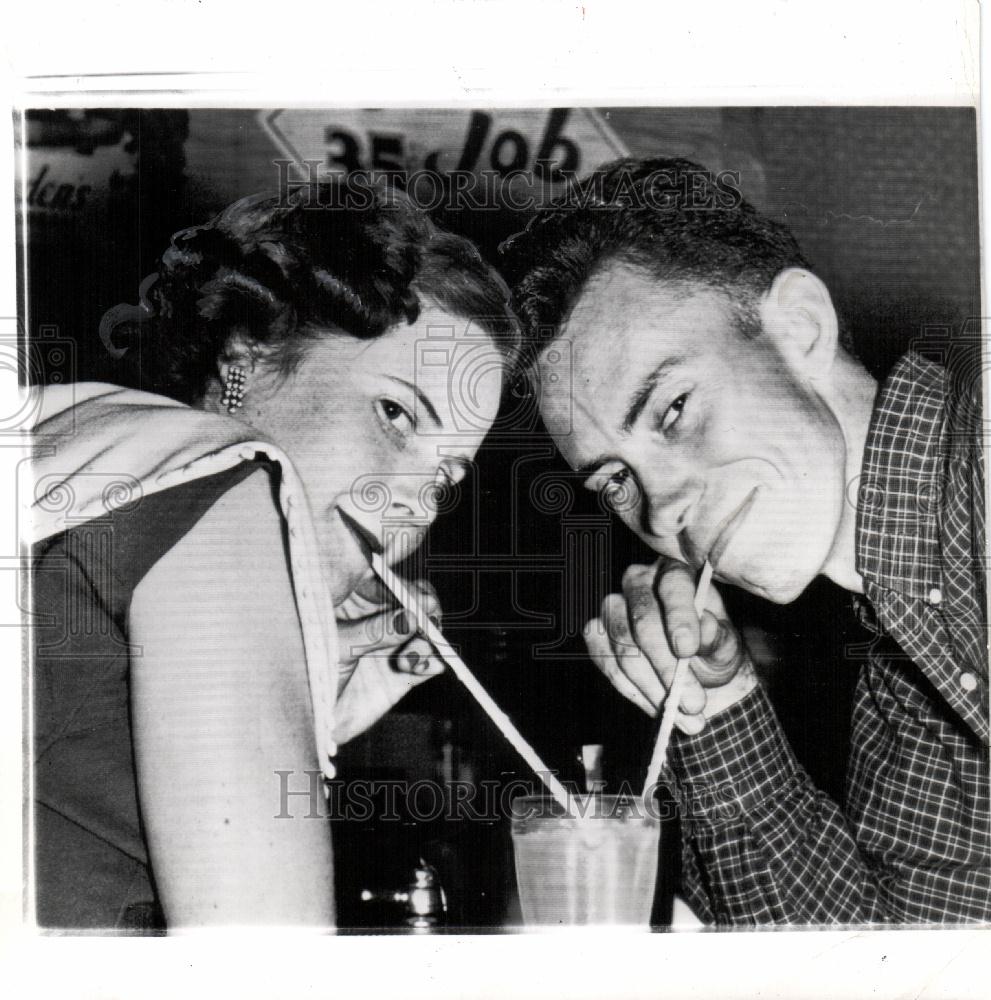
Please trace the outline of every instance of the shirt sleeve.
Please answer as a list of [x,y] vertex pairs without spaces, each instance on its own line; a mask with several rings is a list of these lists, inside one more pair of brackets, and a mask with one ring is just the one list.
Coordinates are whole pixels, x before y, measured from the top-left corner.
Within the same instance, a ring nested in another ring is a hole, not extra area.
[[671,763],[675,776],[675,794],[680,806],[683,850],[682,892],[701,920],[718,924],[786,924],[865,923],[885,919],[879,907],[876,877],[862,858],[849,826],[838,806],[812,783],[790,749],[764,689],[760,686],[725,712],[715,717],[701,734],[689,738],[678,732],[672,744]]

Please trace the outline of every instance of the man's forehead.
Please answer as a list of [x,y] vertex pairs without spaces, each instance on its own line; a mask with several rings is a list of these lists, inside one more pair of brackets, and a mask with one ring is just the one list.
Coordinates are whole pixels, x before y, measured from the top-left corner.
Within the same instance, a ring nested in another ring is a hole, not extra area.
[[615,357],[617,353],[657,352],[668,349],[677,354],[685,353],[698,339],[699,327],[722,321],[730,316],[730,304],[725,293],[697,282],[660,280],[637,268],[617,263],[595,275],[587,282],[562,326],[559,337],[570,342],[576,355]]
[[659,281],[633,268],[618,265],[595,276],[588,282],[555,340],[541,350],[539,360],[541,378],[546,379],[551,371],[556,382],[562,375],[556,370],[565,359],[570,366],[573,386],[594,393],[605,385],[613,392],[618,380],[624,381],[642,367],[692,355],[707,338],[699,336],[699,329],[723,318],[727,313],[724,297],[719,293],[701,286],[673,285]]

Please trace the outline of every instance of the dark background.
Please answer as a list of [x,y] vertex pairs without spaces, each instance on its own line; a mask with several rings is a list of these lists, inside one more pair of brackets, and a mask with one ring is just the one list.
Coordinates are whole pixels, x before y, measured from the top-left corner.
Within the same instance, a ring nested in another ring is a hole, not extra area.
[[[976,126],[972,108],[811,108],[621,109],[600,112],[632,155],[686,155],[713,169],[739,170],[741,190],[758,208],[789,224],[853,333],[865,365],[880,378],[913,340],[959,331],[965,319],[980,315]],[[438,522],[417,561],[441,592],[448,635],[549,765],[578,780],[577,750],[584,743],[604,743],[610,787],[642,781],[655,725],[612,691],[585,656],[579,630],[631,561],[652,561],[650,553],[606,518],[591,496],[576,488],[537,425],[530,433],[491,437],[478,457],[478,473],[457,509]],[[122,301],[135,302],[137,288],[176,229],[201,222],[242,193],[275,187],[274,150],[253,111],[178,111],[37,112],[28,114],[24,261],[29,279],[22,286],[32,378],[115,378],[119,372],[96,332],[104,310]],[[730,614],[751,636],[775,705],[800,759],[823,789],[841,798],[852,691],[859,662],[851,648],[864,641],[845,593],[819,580],[789,607],[774,607],[737,592],[725,594]],[[438,868],[449,892],[452,921],[463,926],[492,926],[515,917],[510,846],[505,823],[409,822],[338,824],[340,922],[359,926],[393,922],[389,908],[357,903],[361,887],[399,886],[421,855]],[[342,752],[341,773],[378,779],[455,777],[476,782],[531,777],[455,681],[445,676],[417,690],[398,710]],[[486,255],[527,221],[524,213],[443,212],[439,221],[474,238]],[[510,398],[507,405],[525,410],[525,400]]]

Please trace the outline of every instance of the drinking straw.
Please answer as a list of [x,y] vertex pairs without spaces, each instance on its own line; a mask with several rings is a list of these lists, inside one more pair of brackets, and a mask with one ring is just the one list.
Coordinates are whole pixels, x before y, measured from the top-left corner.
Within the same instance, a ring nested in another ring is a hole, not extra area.
[[420,601],[413,597],[406,585],[389,567],[380,553],[373,553],[371,557],[374,571],[410,615],[417,628],[432,644],[440,657],[472,695],[496,726],[543,782],[567,815],[571,813],[568,793],[555,775],[551,773],[531,746],[495,702],[428,616]]
[[[683,689],[689,673],[688,666],[690,658],[677,659],[673,680],[665,701],[660,726],[647,772],[642,797],[646,798],[652,788],[658,780],[666,759],[667,751]],[[707,597],[713,571],[710,562],[706,560],[699,576],[694,599],[695,612],[701,617]]]
[[602,759],[603,755],[603,746],[598,744],[582,745],[580,760],[584,768],[586,792],[590,794],[601,793],[604,787]]

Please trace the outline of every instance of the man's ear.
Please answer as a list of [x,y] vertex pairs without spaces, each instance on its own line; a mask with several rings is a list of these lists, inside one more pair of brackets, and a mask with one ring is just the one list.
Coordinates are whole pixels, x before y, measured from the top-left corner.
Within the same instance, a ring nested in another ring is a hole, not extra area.
[[797,373],[814,380],[824,377],[830,370],[835,359],[838,347],[838,319],[828,290],[823,282],[809,271],[799,268],[788,268],[778,273],[761,302],[760,311],[764,333],[771,339],[784,359]]

